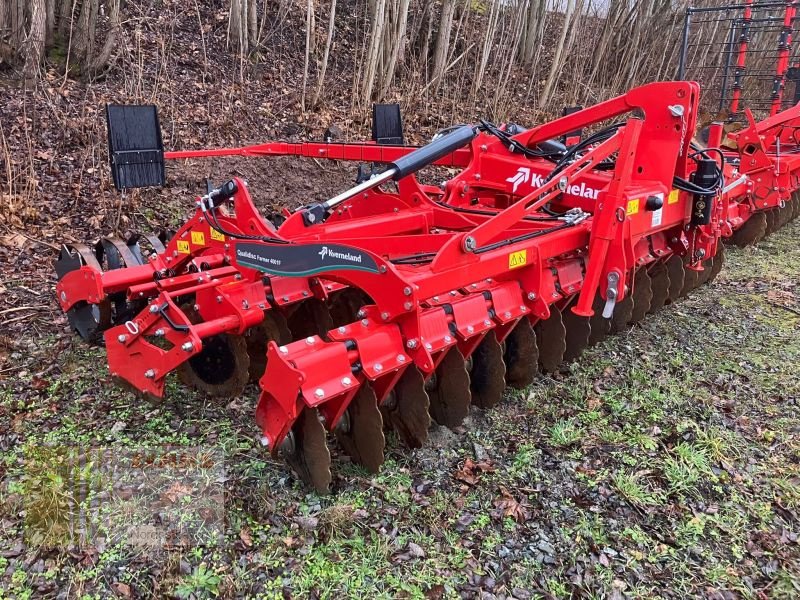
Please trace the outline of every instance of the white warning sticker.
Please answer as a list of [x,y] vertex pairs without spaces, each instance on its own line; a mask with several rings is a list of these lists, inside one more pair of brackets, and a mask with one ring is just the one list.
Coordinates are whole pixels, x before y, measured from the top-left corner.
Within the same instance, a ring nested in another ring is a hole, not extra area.
[[651,227],[655,227],[660,226],[662,222],[663,208],[664,194],[662,193],[655,196],[661,199],[661,207],[656,210],[652,212]]

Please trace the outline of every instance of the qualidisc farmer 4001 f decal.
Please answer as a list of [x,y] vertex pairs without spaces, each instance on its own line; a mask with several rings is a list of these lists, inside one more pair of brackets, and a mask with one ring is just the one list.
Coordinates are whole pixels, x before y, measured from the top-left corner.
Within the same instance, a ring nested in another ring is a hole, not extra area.
[[269,274],[286,276],[295,275],[306,276],[334,270],[357,270],[369,272],[378,272],[377,265],[369,254],[355,248],[336,244],[271,245],[255,242],[240,242],[235,245],[236,261],[243,266],[250,267]]

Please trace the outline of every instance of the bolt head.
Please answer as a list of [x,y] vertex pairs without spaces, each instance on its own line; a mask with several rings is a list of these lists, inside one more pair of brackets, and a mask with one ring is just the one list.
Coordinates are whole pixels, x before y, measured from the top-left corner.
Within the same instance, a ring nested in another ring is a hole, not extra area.
[[534,292],[530,292],[527,294],[527,298],[532,301],[536,299],[536,295]]
[[161,337],[165,335],[165,330],[162,328],[160,328],[155,331],[155,335],[158,337]]
[[346,376],[342,378],[341,382],[344,387],[347,387],[351,385],[353,383],[352,382],[351,378]]
[[159,309],[157,305],[153,304],[151,304],[149,308],[149,312],[155,314],[153,313],[157,313]]
[[404,363],[406,359],[405,355],[401,354],[398,354],[397,357],[397,362],[402,363]]
[[66,301],[67,299],[67,295],[65,291],[62,291],[60,295],[60,297],[62,301]]
[[511,318],[511,312],[509,311],[505,311],[504,314],[504,318],[508,319]]
[[416,339],[409,339],[406,344],[407,348],[412,349],[416,348],[418,343]]
[[269,437],[265,435],[260,438],[260,442],[263,447],[269,447],[270,443]]
[[432,345],[429,343],[425,343],[425,349],[429,351],[432,350]]
[[155,376],[155,371],[152,369],[150,369],[145,372],[145,377],[149,379],[153,379]]
[[346,333],[346,328],[347,327],[341,326],[337,328],[338,333],[342,334]]
[[411,310],[413,306],[414,305],[410,302],[405,302],[404,305],[404,309],[407,310]]
[[313,345],[315,342],[314,337],[312,336],[310,336],[305,339],[307,345]]
[[317,388],[314,392],[315,397],[320,399],[324,397],[324,392],[321,388]]
[[448,344],[452,341],[452,337],[449,335],[445,335],[444,338],[445,343],[449,343]]
[[390,316],[388,312],[382,312],[381,315],[382,320],[384,320],[384,321],[388,320]]
[[411,287],[407,287],[409,286],[405,287],[403,291],[404,295],[409,296],[412,294],[412,290]]
[[181,347],[183,351],[189,352],[193,350],[193,343],[190,341],[186,341]]
[[472,325],[468,325],[467,328],[466,327],[468,333],[473,333],[474,331],[474,327]]
[[381,363],[375,363],[373,367],[376,372],[379,372],[383,370],[383,367]]
[[122,334],[117,337],[119,343],[123,343],[127,340],[127,336],[123,334]]
[[279,348],[279,352],[284,355],[288,354],[288,348],[285,346],[280,346]]
[[491,325],[491,321],[489,319],[485,319],[483,322],[483,324],[485,327],[489,327]]

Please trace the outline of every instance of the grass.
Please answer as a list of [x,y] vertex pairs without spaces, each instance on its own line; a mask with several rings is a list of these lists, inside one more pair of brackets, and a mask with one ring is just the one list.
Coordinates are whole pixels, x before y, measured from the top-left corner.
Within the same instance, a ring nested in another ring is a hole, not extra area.
[[[114,386],[100,368],[105,353],[51,332],[28,341],[42,353],[19,358],[23,373],[0,388],[0,415],[8,424],[0,466],[1,548],[19,549],[0,558],[0,598],[52,596],[67,588],[75,598],[99,598],[114,595],[191,597],[408,598],[475,596],[483,591],[521,598],[708,596],[725,593],[742,598],[794,598],[800,594],[800,553],[796,528],[800,512],[800,379],[795,368],[800,362],[800,224],[796,223],[755,248],[728,251],[726,268],[714,284],[646,319],[641,325],[592,348],[560,374],[540,379],[490,412],[474,411],[464,433],[436,435],[443,444],[408,453],[392,441],[382,472],[372,477],[334,452],[335,494],[323,498],[309,492],[259,447],[252,416],[255,388],[232,402],[212,401],[169,382],[169,401],[154,409]],[[168,475],[154,497],[138,492],[132,499],[72,498],[43,448],[111,448],[117,462],[142,449],[174,448],[215,455],[225,470],[199,469]],[[131,506],[169,518],[180,513],[197,520],[203,506],[190,502],[215,485],[221,488],[222,533],[197,529],[191,542],[145,548],[113,536],[131,524]],[[100,524],[108,539],[71,547],[30,537],[31,525],[20,515],[37,502],[50,502],[64,511],[91,507],[91,500],[105,508]],[[467,458],[493,466],[469,486],[454,477]]]

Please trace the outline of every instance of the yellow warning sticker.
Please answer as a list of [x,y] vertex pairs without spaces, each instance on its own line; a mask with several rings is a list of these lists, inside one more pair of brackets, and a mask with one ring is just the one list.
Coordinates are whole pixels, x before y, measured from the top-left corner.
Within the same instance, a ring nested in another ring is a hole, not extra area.
[[626,211],[626,215],[629,216],[637,214],[639,210],[640,199],[633,199],[628,201]]
[[677,189],[673,189],[669,194],[668,199],[668,204],[674,204],[678,202],[679,198],[679,192]]
[[190,245],[188,241],[182,240],[178,240],[177,243],[177,251],[180,253],[185,254],[189,254],[190,252]]
[[526,265],[527,261],[527,250],[520,250],[522,251],[513,252],[509,254],[509,260],[508,264],[510,269],[518,268]]
[[193,231],[191,234],[191,240],[193,244],[198,245],[205,245],[205,238],[203,232]]
[[211,228],[213,229],[210,229],[210,233],[211,239],[218,241],[224,242],[225,240],[225,236],[221,233],[215,229]]

